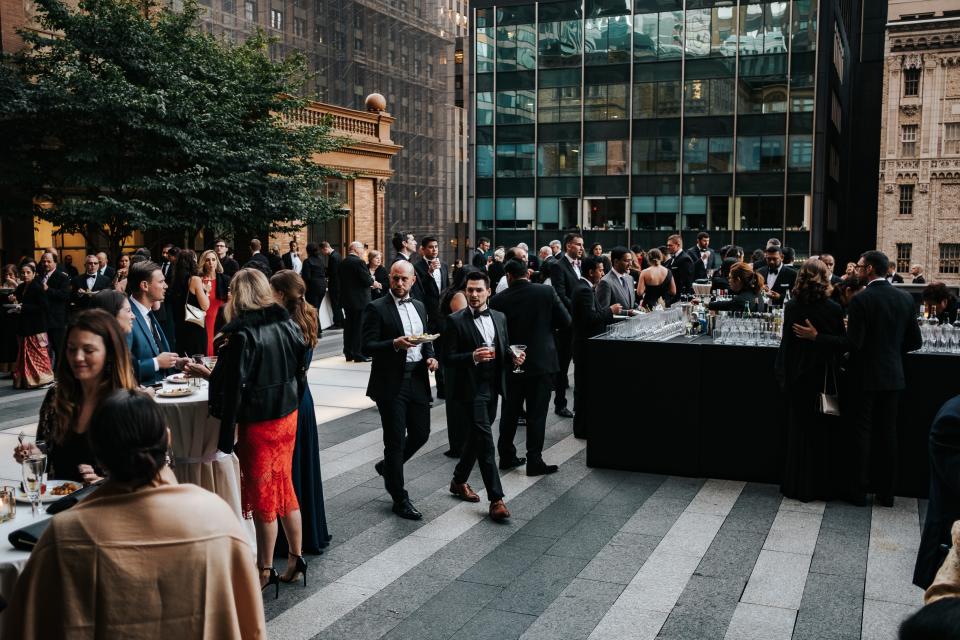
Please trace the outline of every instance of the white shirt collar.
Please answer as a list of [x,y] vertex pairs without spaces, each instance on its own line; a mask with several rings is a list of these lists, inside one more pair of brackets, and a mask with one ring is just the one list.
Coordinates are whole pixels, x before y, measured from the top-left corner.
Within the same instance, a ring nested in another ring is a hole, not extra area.
[[132,304],[137,308],[146,321],[150,322],[149,315],[151,309],[144,305],[134,297],[130,295],[129,299]]

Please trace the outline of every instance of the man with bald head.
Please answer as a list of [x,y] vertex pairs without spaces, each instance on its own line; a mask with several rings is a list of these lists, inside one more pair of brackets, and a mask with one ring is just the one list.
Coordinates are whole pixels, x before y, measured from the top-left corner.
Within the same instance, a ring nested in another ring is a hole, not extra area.
[[[410,338],[426,332],[428,324],[427,310],[423,303],[411,297],[410,292],[416,281],[416,273],[410,261],[398,260],[391,265],[389,276],[389,293],[368,304],[363,312],[362,339],[362,354],[373,359],[367,391],[367,395],[376,402],[383,430],[384,459],[375,465],[376,472],[383,477],[385,486],[393,501],[392,511],[402,518],[418,521],[423,516],[412,504],[404,487],[403,466],[426,442],[429,436],[431,391],[428,372],[438,369],[432,343],[417,343]],[[351,257],[344,259],[344,267]],[[354,254],[354,244],[349,253]]]
[[348,246],[348,253],[339,266],[340,302],[344,312],[343,329],[343,352],[347,361],[366,362],[371,359],[361,354],[361,325],[363,311],[370,302],[373,279],[367,266],[362,257],[364,248],[362,242],[354,241]]

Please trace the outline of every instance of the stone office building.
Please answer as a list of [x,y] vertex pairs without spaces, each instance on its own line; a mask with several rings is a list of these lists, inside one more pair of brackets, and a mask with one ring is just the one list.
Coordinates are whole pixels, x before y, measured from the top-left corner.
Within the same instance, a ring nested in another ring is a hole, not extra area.
[[890,0],[887,28],[884,80],[877,246],[896,259],[898,271],[906,273],[913,263],[924,267],[926,281],[960,282],[960,6],[955,2]]
[[[753,250],[775,235],[802,254],[827,248],[843,256],[874,242],[871,213],[850,205],[849,177],[856,165],[847,162],[852,144],[851,112],[869,87],[854,95],[863,61],[882,52],[882,18],[877,36],[864,28],[879,3],[850,0],[735,1],[729,0],[564,0],[560,1],[482,0],[473,3],[473,150],[471,206],[476,235],[491,237],[498,246],[524,241],[538,247],[570,230],[581,229],[588,244],[660,246],[669,234],[681,229],[688,247],[699,230],[710,231],[715,248],[732,242]],[[860,124],[874,117],[865,109],[857,113]],[[850,231],[867,228],[861,239]],[[865,181],[874,183],[871,169]]]

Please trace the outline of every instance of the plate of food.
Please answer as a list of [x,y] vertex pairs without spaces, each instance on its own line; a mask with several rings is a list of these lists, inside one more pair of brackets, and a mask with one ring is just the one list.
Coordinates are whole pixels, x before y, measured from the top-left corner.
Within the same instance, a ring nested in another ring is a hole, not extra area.
[[[40,499],[41,503],[49,503],[54,502],[81,489],[83,485],[79,482],[60,480],[48,480],[41,485],[41,495]],[[18,502],[29,504],[30,501],[22,487],[18,487],[16,498]]]
[[440,334],[433,334],[425,333],[423,334],[408,336],[407,340],[413,344],[422,344],[432,342],[438,338]]
[[177,373],[166,376],[165,382],[172,384],[188,384],[189,380],[189,376],[183,373]]
[[178,387],[176,388],[171,388],[161,389],[156,392],[156,396],[163,398],[177,398],[189,396],[194,393],[194,389],[189,387]]

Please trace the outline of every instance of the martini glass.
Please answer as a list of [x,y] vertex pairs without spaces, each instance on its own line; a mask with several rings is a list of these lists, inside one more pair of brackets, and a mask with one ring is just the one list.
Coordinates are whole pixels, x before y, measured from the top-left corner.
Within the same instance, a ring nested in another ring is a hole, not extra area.
[[[527,348],[527,345],[518,344],[510,345],[509,348],[511,352],[515,357],[519,357]],[[520,367],[518,364],[512,373],[522,373],[524,372]]]

